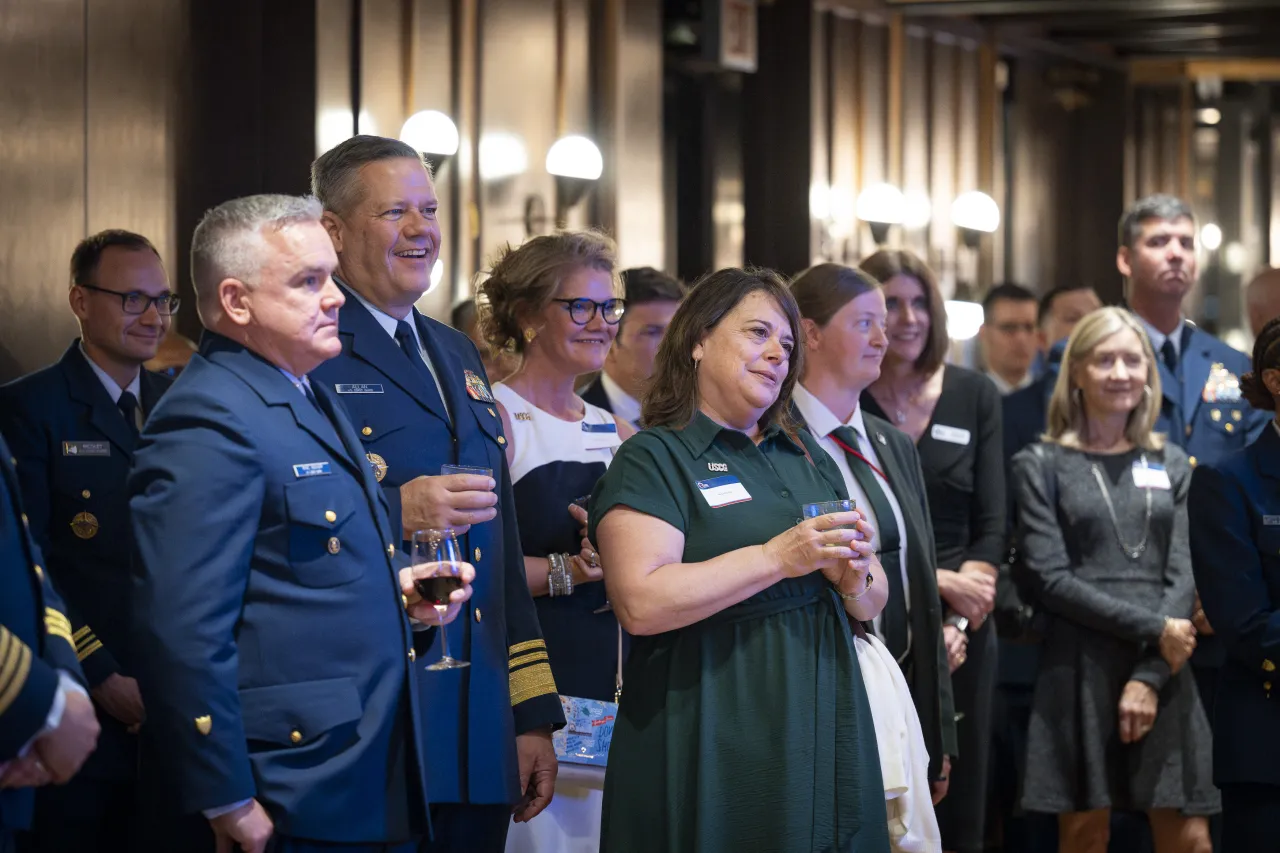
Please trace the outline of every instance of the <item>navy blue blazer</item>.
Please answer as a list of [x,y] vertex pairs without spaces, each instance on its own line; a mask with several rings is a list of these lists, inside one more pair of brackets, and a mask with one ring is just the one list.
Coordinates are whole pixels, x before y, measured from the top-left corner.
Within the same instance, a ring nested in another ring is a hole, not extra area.
[[473,664],[464,670],[428,673],[420,682],[423,722],[432,737],[430,800],[442,803],[513,804],[521,797],[514,736],[543,727],[563,725],[564,719],[533,600],[528,590],[502,427],[478,351],[465,335],[414,310],[412,316],[443,390],[447,413],[398,345],[357,298],[344,288],[347,299],[339,318],[342,354],[317,368],[310,376],[345,405],[387,500],[395,540],[402,538],[400,486],[418,477],[438,475],[444,463],[492,469],[499,499],[497,518],[471,527],[458,543],[476,568],[473,596],[457,622],[449,626],[451,651]]
[[1204,609],[1227,655],[1219,676],[1212,711],[1214,718],[1214,784],[1241,783],[1280,785],[1280,696],[1272,693],[1280,684],[1280,528],[1280,435],[1268,427],[1249,448],[1198,466],[1193,472],[1188,503],[1190,542],[1194,573]]
[[[42,565],[41,551],[29,532],[13,456],[5,441],[0,437],[0,765],[17,757],[22,748],[43,729],[58,688],[60,669],[82,682],[83,676],[75,654],[69,621]],[[29,788],[0,791],[0,842],[11,831],[29,827],[35,790]]]
[[130,652],[148,709],[144,735],[159,744],[157,773],[184,812],[196,812],[256,797],[269,812],[280,835],[337,843],[387,843],[422,835],[428,824],[416,684],[421,668],[398,581],[397,545],[382,497],[349,420],[321,383],[312,383],[319,409],[276,367],[228,338],[207,333],[202,347],[147,420],[128,482],[135,548]]
[[[45,555],[47,569],[67,605],[75,643],[90,688],[96,686],[112,674],[133,675],[120,661],[127,637],[131,542],[126,483],[136,439],[79,347],[77,339],[57,363],[0,387],[0,428],[18,461],[17,468],[33,536]],[[136,772],[136,740],[119,721],[99,709],[102,730],[97,749],[81,772],[99,778],[131,778]],[[150,412],[173,380],[144,370],[139,377],[142,412]]]

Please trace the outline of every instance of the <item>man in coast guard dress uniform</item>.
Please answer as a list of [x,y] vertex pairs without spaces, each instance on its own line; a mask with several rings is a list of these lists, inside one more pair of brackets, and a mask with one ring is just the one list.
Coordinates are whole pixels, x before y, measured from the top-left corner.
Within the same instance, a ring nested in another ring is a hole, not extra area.
[[[424,673],[420,681],[423,725],[433,738],[429,789],[435,838],[428,850],[502,853],[513,810],[517,821],[533,819],[552,800],[557,765],[550,732],[564,720],[525,573],[502,427],[478,350],[464,335],[421,314],[412,306],[427,290],[440,243],[436,191],[418,152],[395,140],[357,135],[324,154],[312,166],[312,189],[325,207],[324,220],[340,262],[337,278],[347,300],[340,313],[341,354],[314,370],[313,379],[344,404],[359,434],[365,456],[386,497],[397,542],[424,528],[452,527],[477,572],[474,599],[450,632],[450,652],[472,665],[462,669]],[[443,464],[491,469],[492,476],[469,474],[440,475]]]
[[31,853],[70,850],[86,853],[138,850],[137,733],[146,716],[138,686],[123,660],[127,635],[131,545],[126,481],[142,422],[173,380],[141,368],[155,353],[179,304],[154,246],[143,235],[109,229],[82,240],[72,255],[69,300],[82,332],[57,363],[0,388],[0,427],[14,453],[33,535],[45,556],[47,569],[67,604],[75,644],[102,727],[97,750],[71,784],[44,788],[37,795],[33,833],[20,846]]
[[[425,778],[431,758],[417,705],[418,655],[433,639],[410,621],[437,625],[442,616],[414,592],[411,568],[399,568],[397,540],[356,432],[327,388],[307,375],[339,350],[336,321],[344,297],[331,278],[337,262],[314,199],[254,195],[225,203],[205,214],[193,237],[192,261],[197,307],[207,331],[200,351],[153,412],[143,432],[129,484],[136,557],[131,651],[147,707],[146,728],[165,745],[159,770],[185,813],[203,813],[213,827],[219,850],[271,851],[415,851],[429,832]],[[466,585],[452,594],[451,619],[471,592]],[[468,585],[475,571],[463,563],[462,580]]]
[[[1250,358],[1189,322],[1182,314],[1182,301],[1195,283],[1197,272],[1195,245],[1196,227],[1192,211],[1186,203],[1169,195],[1157,195],[1139,200],[1121,217],[1117,268],[1128,279],[1127,304],[1145,326],[1158,362],[1164,399],[1157,428],[1185,450],[1193,467],[1200,462],[1214,463],[1256,440],[1269,419],[1266,413],[1255,410],[1240,396],[1239,377],[1250,369]],[[1198,606],[1193,620],[1199,633],[1191,661],[1202,701],[1212,724],[1215,684],[1226,654]]]
[[0,437],[0,853],[14,853],[14,833],[30,826],[36,787],[71,780],[93,750],[100,730],[93,707],[84,689],[69,622],[41,564],[42,556],[28,529],[29,520],[22,507],[14,459],[7,444]]

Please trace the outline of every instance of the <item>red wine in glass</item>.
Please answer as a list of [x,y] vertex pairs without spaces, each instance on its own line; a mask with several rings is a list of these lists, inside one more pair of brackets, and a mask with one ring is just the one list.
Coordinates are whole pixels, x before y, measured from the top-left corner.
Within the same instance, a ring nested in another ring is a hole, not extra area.
[[423,599],[437,606],[447,607],[450,601],[449,597],[452,592],[462,588],[461,579],[450,575],[437,575],[431,577],[415,579],[414,584],[417,591]]
[[[462,587],[460,572],[463,561],[459,546],[452,530],[447,529],[427,529],[415,531],[411,539],[411,562],[415,577],[414,583],[415,589],[424,600],[432,603],[443,617],[448,608],[450,593]],[[453,658],[450,654],[446,626],[440,626],[442,658],[425,668],[431,671],[467,667],[471,663]]]

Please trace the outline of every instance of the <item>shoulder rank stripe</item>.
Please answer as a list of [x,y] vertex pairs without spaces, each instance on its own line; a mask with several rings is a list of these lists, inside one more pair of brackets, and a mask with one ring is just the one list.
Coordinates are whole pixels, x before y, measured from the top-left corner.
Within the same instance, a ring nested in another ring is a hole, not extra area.
[[30,647],[15,637],[4,627],[0,625],[0,715],[6,713],[26,683],[30,670],[32,658]]
[[545,695],[554,695],[558,693],[549,664],[544,662],[538,662],[510,673],[509,680],[512,707],[534,698]]
[[77,658],[81,663],[95,652],[103,647],[102,642],[95,639],[92,643],[83,648],[77,648]]
[[509,657],[513,657],[522,652],[529,651],[535,649],[545,649],[545,641],[542,639],[536,639],[515,644],[509,647]]
[[73,639],[79,644],[84,638],[92,633],[89,626],[85,625],[73,633]]
[[532,663],[539,660],[547,660],[548,656],[546,650],[535,651],[520,655],[511,659],[509,663],[509,669],[514,670],[526,664]]
[[46,608],[46,630],[48,635],[64,638],[73,648],[76,644],[72,637],[72,627],[66,616],[52,608]]

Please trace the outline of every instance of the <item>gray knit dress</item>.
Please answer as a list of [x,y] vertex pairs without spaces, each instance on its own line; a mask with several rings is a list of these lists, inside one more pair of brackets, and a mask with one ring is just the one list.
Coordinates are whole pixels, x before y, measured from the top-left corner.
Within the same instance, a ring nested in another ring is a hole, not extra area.
[[[1173,807],[1190,816],[1220,812],[1220,796],[1211,779],[1211,733],[1189,664],[1174,676],[1157,650],[1165,616],[1189,618],[1194,603],[1194,581],[1190,563],[1186,501],[1191,472],[1185,452],[1170,444],[1162,451],[1134,451],[1116,455],[1096,455],[1046,444],[1047,458],[1043,461],[1028,448],[1013,458],[1019,547],[1038,609],[1049,616],[1032,706],[1022,804],[1029,811],[1060,813],[1105,808],[1144,810]],[[1152,729],[1141,741],[1127,745],[1120,742],[1118,705],[1129,680],[1145,681],[1159,692],[1158,714]],[[1150,524],[1145,526],[1147,490],[1137,486],[1132,466],[1165,465],[1171,488],[1152,488]],[[1119,524],[1115,525],[1094,470],[1102,476]],[[1050,503],[1055,487],[1046,485],[1045,470],[1050,465],[1056,474],[1056,507]],[[1138,549],[1146,529],[1146,547],[1134,560],[1123,548]]]

